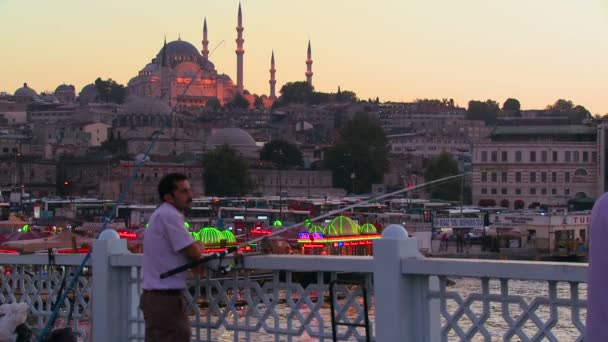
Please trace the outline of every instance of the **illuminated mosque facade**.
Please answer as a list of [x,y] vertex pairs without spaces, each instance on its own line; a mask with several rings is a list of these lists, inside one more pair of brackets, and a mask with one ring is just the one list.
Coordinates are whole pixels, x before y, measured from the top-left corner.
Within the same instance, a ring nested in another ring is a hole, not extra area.
[[[156,98],[161,100],[172,107],[176,105],[180,108],[205,106],[209,100],[216,98],[222,106],[232,99],[238,92],[253,105],[255,98],[244,86],[244,51],[243,27],[241,6],[239,3],[238,14],[236,49],[236,62],[237,66],[236,83],[227,74],[219,73],[209,58],[209,43],[206,19],[204,20],[203,31],[202,49],[200,53],[195,46],[188,42],[179,39],[175,41],[166,42],[154,58],[134,77],[128,83],[128,90],[130,95]],[[260,97],[265,107],[270,107],[277,99],[275,85],[276,87],[274,51],[272,52],[270,64],[269,96],[264,95]],[[312,61],[309,41],[306,60],[307,70],[305,74],[307,82],[312,85]]]

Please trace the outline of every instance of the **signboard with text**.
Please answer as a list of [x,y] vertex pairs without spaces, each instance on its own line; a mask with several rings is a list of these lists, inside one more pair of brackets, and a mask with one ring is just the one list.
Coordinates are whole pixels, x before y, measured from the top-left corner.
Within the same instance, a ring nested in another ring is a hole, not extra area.
[[435,218],[434,223],[435,228],[483,228],[484,224],[483,218]]

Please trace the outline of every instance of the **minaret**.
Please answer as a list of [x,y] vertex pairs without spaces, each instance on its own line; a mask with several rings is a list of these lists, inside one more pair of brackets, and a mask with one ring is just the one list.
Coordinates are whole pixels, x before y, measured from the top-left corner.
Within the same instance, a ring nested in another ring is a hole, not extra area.
[[306,76],[306,80],[309,85],[312,86],[312,75],[313,77],[312,67],[313,61],[311,57],[311,48],[310,39],[308,43],[307,56],[306,64],[307,66],[307,70],[305,74]]
[[270,76],[270,82],[269,80],[270,88],[270,94],[269,98],[275,100],[276,98],[275,90],[276,82],[275,75],[276,71],[275,66],[274,51],[272,51],[271,61]]
[[161,75],[160,96],[163,101],[170,103],[170,96],[169,92],[170,92],[169,86],[170,82],[170,71],[169,67],[167,63],[166,54],[166,36],[165,38],[162,52],[161,63]]
[[242,34],[244,29],[242,25],[242,17],[241,4],[239,1],[238,18],[238,25],[236,29],[238,34],[236,41],[237,45],[237,49],[235,50],[237,57],[237,91],[242,92],[244,88],[243,85],[243,58],[244,52],[243,46],[244,40]]
[[207,29],[206,18],[204,20],[203,35],[202,46],[203,44],[202,56],[204,60],[208,60],[209,51],[208,48],[208,42],[209,44],[208,37],[208,33]]

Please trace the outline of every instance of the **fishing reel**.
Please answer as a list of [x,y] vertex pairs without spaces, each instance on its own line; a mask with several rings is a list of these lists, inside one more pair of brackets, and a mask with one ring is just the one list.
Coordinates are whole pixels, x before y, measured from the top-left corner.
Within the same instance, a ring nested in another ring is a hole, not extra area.
[[235,252],[233,255],[231,262],[225,262],[224,257],[225,259],[225,254],[220,254],[217,260],[217,264],[213,262],[208,263],[208,269],[209,269],[223,276],[228,275],[232,270],[243,268],[243,255]]

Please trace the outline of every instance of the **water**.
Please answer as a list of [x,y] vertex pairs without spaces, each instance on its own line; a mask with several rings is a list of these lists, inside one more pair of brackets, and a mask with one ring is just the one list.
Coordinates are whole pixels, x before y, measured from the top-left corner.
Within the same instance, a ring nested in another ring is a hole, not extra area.
[[[547,282],[520,281],[510,280],[508,294],[501,296],[501,284],[499,280],[490,280],[488,288],[489,300],[486,305],[489,316],[483,325],[490,336],[490,341],[503,341],[509,330],[509,321],[516,322],[525,314],[527,314],[519,325],[521,329],[519,333],[531,339],[545,328],[551,317],[551,308],[548,304],[549,286]],[[289,338],[286,334],[278,338],[273,335],[254,333],[247,335],[240,331],[236,337],[234,332],[221,329],[211,331],[211,340],[224,341],[245,341],[249,340],[262,341],[331,341],[331,322],[329,304],[325,301],[318,312],[323,321],[315,318],[306,326],[314,332],[311,337],[305,330],[301,336]],[[484,313],[484,304],[481,300],[482,284],[481,279],[467,278],[458,278],[455,285],[447,288],[448,296],[445,309],[451,317],[462,307],[458,304],[470,298],[469,313],[475,319],[480,319]],[[571,296],[571,285],[567,283],[557,283],[556,296],[558,304],[554,311],[555,325],[549,330],[558,341],[575,341],[582,333],[575,327],[575,310],[568,306],[573,303]],[[265,321],[267,325],[296,329],[301,327],[300,321],[287,304],[278,304],[275,308],[276,316]],[[486,341],[480,332],[466,338],[460,336],[451,328],[444,337],[449,341]],[[472,319],[465,314],[458,319],[458,324],[465,334],[472,326]],[[247,309],[239,311],[238,317],[228,317],[232,320],[244,324],[247,319]],[[578,284],[579,300],[586,300],[586,284]],[[312,309],[305,305],[299,310],[302,317],[308,317]],[[350,336],[347,340],[351,341],[362,340],[364,333],[363,328],[357,328],[360,337]],[[370,311],[370,318],[373,328],[375,320],[375,307],[372,299]],[[357,317],[358,311],[351,307],[346,310],[349,319]],[[585,323],[586,310],[581,308],[578,314],[581,324]],[[253,326],[259,322],[249,314],[248,324]],[[512,341],[522,341],[517,333],[506,339]],[[260,303],[256,309],[264,312],[265,306]],[[324,339],[317,334],[321,329],[326,334]],[[446,325],[446,319],[442,316],[442,326]],[[346,328],[341,326],[339,331],[345,332]],[[533,315],[538,317],[537,321],[533,320]],[[359,304],[363,303],[359,297]]]

